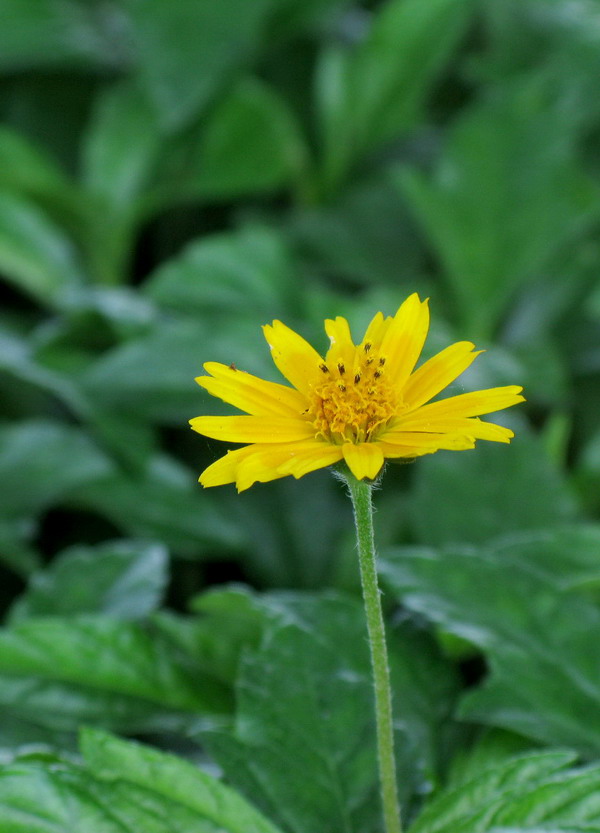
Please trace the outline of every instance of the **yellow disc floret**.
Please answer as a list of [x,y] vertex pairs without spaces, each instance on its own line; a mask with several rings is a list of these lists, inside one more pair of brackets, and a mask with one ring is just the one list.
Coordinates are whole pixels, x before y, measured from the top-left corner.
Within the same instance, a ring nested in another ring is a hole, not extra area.
[[385,357],[373,354],[370,343],[356,349],[351,366],[347,367],[345,362],[339,360],[334,366],[324,363],[319,366],[325,377],[323,383],[314,387],[311,405],[308,412],[308,417],[314,426],[316,434],[329,441],[338,444],[345,442],[359,443],[368,442],[375,438],[378,428],[386,425],[397,414],[400,404],[398,392],[388,381],[385,372]]

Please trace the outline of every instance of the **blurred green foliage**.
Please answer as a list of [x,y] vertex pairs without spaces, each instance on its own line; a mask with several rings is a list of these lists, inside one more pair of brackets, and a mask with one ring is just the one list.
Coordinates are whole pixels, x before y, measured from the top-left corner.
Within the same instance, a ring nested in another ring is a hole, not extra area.
[[[600,5],[584,0],[0,0],[0,565],[5,626],[0,630],[0,756],[11,764],[0,771],[0,833],[168,832],[175,825],[189,833],[377,833],[379,827],[368,671],[348,504],[328,471],[257,487],[239,496],[230,488],[202,492],[196,475],[223,451],[221,444],[190,434],[187,419],[224,408],[193,384],[205,360],[222,361],[276,380],[259,326],[278,317],[324,348],[322,318],[342,314],[359,330],[379,308],[391,314],[412,290],[433,298],[429,355],[453,340],[472,339],[490,351],[454,385],[457,391],[521,382],[528,408],[506,417],[517,432],[512,446],[442,453],[388,471],[377,501],[395,675],[401,791],[412,815],[431,792],[438,792],[414,827],[414,833],[600,830],[600,811],[597,767],[565,768],[600,758],[598,635],[600,558],[600,127]],[[239,794],[181,760],[182,756],[223,773]],[[138,735],[180,757],[117,739],[105,731]],[[82,723],[88,728],[77,756],[76,735]],[[240,581],[260,592],[220,584]]]

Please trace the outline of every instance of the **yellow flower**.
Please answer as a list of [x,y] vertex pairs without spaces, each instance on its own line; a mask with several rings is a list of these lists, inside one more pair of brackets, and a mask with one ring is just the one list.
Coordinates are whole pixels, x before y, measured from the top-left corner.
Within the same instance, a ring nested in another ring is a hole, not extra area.
[[375,479],[387,458],[412,458],[444,449],[472,449],[477,439],[508,443],[514,434],[509,428],[482,421],[477,417],[525,401],[519,386],[496,387],[429,402],[468,368],[478,353],[471,342],[456,342],[415,369],[430,325],[427,301],[421,302],[417,294],[412,294],[391,318],[377,312],[359,345],[353,344],[348,323],[342,316],[324,323],[331,346],[323,359],[303,338],[278,320],[263,328],[277,368],[293,387],[266,381],[230,366],[208,361],[203,367],[210,375],[195,380],[210,393],[245,412],[245,416],[200,416],[189,421],[194,431],[220,441],[250,444],[230,452],[205,469],[199,480],[206,487],[235,482],[240,492],[258,481],[264,482],[290,475],[298,478],[312,471],[344,460],[357,479]]

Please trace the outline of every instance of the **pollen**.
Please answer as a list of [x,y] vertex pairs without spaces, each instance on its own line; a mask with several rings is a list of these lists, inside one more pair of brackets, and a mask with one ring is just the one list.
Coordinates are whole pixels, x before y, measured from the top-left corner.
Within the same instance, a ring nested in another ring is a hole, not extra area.
[[[313,390],[312,401],[307,416],[314,426],[316,435],[336,444],[341,444],[348,441],[356,444],[374,440],[379,429],[387,425],[403,406],[397,390],[390,385],[384,374],[385,357],[370,356],[371,344],[364,346],[361,353],[357,349],[353,369],[353,383],[340,384],[339,379],[328,381],[318,385]],[[341,376],[346,369],[341,362],[337,367]]]

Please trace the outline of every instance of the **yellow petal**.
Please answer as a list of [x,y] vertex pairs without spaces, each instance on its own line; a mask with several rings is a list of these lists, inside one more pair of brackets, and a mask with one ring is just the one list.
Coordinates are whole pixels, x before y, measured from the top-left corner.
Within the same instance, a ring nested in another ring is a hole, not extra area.
[[429,420],[423,418],[419,409],[404,420],[400,419],[396,426],[399,430],[411,432],[435,432],[434,435],[439,433],[468,435],[476,439],[481,439],[509,443],[514,435],[513,431],[503,426],[482,421],[477,418],[470,418],[452,417]]
[[211,394],[249,414],[260,415],[298,416],[307,408],[306,398],[295,389],[261,379],[248,373],[220,363],[208,362],[203,366],[211,376],[196,377],[196,382]]
[[243,491],[257,482],[265,482],[291,475],[298,478],[311,471],[327,466],[340,460],[342,456],[341,447],[315,440],[286,443],[272,445],[258,444],[250,447],[253,451],[246,455],[236,470],[236,484],[239,491]]
[[471,342],[456,342],[434,356],[426,362],[416,371],[411,375],[404,388],[403,397],[406,406],[411,409],[416,408],[428,401],[446,387],[467,369],[481,351],[473,352],[474,346]]
[[391,316],[384,318],[383,313],[379,311],[373,318],[368,327],[359,350],[364,351],[365,345],[371,345],[366,352],[372,351],[379,351],[382,340],[393,320]]
[[393,442],[388,442],[384,439],[377,442],[376,445],[380,447],[385,457],[390,459],[399,458],[407,459],[432,453],[441,450],[466,450],[475,448],[475,441],[472,437],[468,437],[453,435],[440,435],[439,443],[419,446],[411,445],[405,445]]
[[347,464],[351,471],[357,479],[361,480],[365,478],[374,479],[380,471],[384,462],[384,456],[382,451],[378,444],[370,443],[352,444],[354,443],[344,443],[342,447],[343,456]]
[[274,443],[291,442],[314,436],[314,429],[310,423],[299,418],[293,418],[269,416],[247,416],[200,416],[189,421],[193,430],[211,438],[229,442],[250,443]]
[[272,325],[263,326],[265,337],[271,349],[273,361],[283,375],[298,390],[307,396],[312,388],[322,371],[318,370],[323,361],[321,357],[304,338],[279,321],[275,320]]
[[439,433],[431,433],[423,431],[412,431],[390,430],[380,434],[378,442],[383,442],[389,445],[396,445],[413,448],[425,448],[429,447],[440,448],[453,448],[460,447],[466,436],[470,443],[474,435],[447,434]]
[[204,470],[200,476],[199,481],[205,488],[223,485],[230,483],[235,482],[237,474],[237,469],[241,461],[252,452],[253,446],[248,446],[232,451],[228,451],[226,455],[220,458]]
[[342,446],[316,440],[300,442],[290,446],[290,454],[288,459],[278,467],[278,472],[282,475],[292,475],[297,479],[308,473],[340,461],[342,457]]
[[424,405],[414,414],[423,420],[430,420],[449,417],[474,417],[507,408],[526,400],[521,394],[522,386],[504,386],[461,394]]
[[356,349],[351,336],[348,321],[339,315],[335,320],[329,319],[325,320],[325,330],[330,340],[330,346],[325,359],[326,365],[341,363],[350,370],[353,366]]
[[380,354],[385,360],[385,371],[394,385],[402,386],[412,371],[421,353],[429,327],[429,313],[427,301],[421,302],[417,294],[413,293],[400,307],[388,326],[381,343]]

